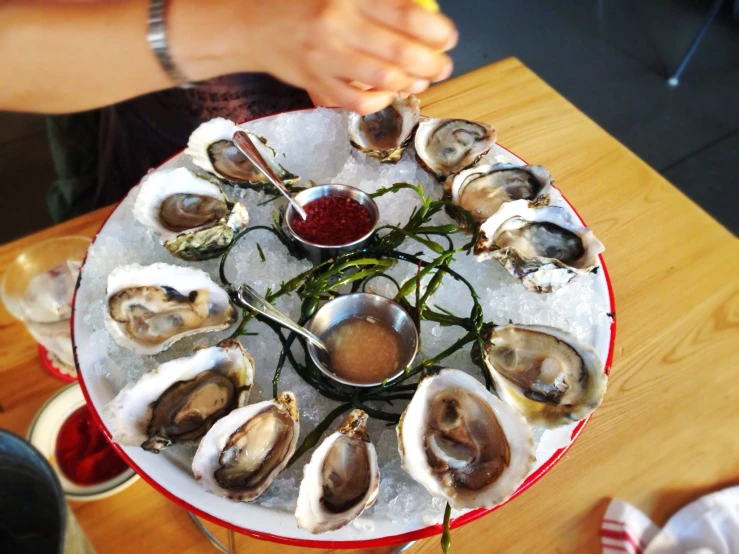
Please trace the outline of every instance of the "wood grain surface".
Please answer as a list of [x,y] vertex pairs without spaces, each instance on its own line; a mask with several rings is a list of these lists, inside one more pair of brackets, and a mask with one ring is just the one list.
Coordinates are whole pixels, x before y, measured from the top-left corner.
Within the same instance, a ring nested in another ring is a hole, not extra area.
[[[508,59],[431,88],[422,98],[424,115],[462,117],[495,124],[500,143],[531,163],[546,165],[569,200],[607,247],[604,257],[615,289],[618,335],[608,392],[601,406],[567,455],[531,489],[494,513],[453,532],[453,552],[583,553],[600,551],[599,524],[609,499],[615,497],[631,502],[661,524],[680,507],[706,493],[739,482],[739,241],[719,224],[515,59]],[[106,500],[71,504],[98,553],[150,552],[205,553],[211,548],[191,524],[185,512],[140,480],[126,491]],[[23,327],[0,308],[0,426],[24,435],[36,410],[62,383],[46,375],[36,357],[35,345]],[[110,207],[0,247],[0,272],[27,246],[45,237],[75,234],[93,236]],[[238,536],[238,552],[278,553],[310,551]],[[415,554],[441,552],[437,537],[417,542],[409,551]],[[223,542],[226,532],[208,524]],[[392,552],[387,548],[368,552]]]

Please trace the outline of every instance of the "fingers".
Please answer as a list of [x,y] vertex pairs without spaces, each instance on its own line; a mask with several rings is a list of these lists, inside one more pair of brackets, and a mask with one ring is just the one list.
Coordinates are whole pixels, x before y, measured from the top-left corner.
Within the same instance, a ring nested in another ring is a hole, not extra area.
[[455,47],[458,37],[458,33],[452,21],[443,14],[430,12],[409,0],[366,0],[357,2],[358,9],[368,18],[384,26],[409,36],[423,43],[435,51],[445,51]]
[[372,57],[378,58],[396,66],[412,77],[430,81],[445,79],[451,74],[453,66],[450,56],[440,53],[404,35],[395,32],[377,24],[367,21],[360,32],[344,32],[342,38],[347,45],[356,50]]
[[351,84],[356,88],[365,90],[371,88],[384,91],[393,91],[408,90],[414,86],[418,89],[417,79],[411,76],[399,67],[386,61],[346,47],[341,47],[327,51],[316,51],[313,55],[313,67],[320,67],[322,71],[327,73],[344,81],[361,83],[360,87],[353,83]]
[[320,84],[320,89],[308,93],[317,105],[341,107],[365,115],[379,111],[388,106],[393,100],[395,93],[382,91],[362,91],[339,79],[334,78],[323,80]]

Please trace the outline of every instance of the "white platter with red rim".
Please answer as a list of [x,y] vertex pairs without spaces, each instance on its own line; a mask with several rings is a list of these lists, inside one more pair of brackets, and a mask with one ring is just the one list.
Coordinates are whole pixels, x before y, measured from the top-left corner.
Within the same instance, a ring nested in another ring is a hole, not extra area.
[[[115,445],[116,450],[141,477],[166,496],[189,511],[220,525],[261,539],[303,546],[333,548],[356,548],[398,544],[441,533],[441,513],[430,522],[429,517],[397,521],[377,514],[383,507],[378,505],[373,513],[361,516],[356,522],[341,529],[320,535],[312,535],[298,528],[293,513],[286,509],[233,502],[207,494],[195,480],[187,463],[175,456],[155,455],[135,447]],[[72,328],[80,385],[96,421],[109,439],[111,434],[99,414],[104,405],[118,392],[122,377],[111,373],[110,364],[99,344],[108,338],[95,322],[103,297],[99,281],[86,277],[107,264],[106,257],[116,255],[110,245],[125,248],[125,242],[117,239],[128,226],[140,226],[130,214],[131,197],[119,205],[100,230],[82,268],[75,300]],[[290,170],[300,164],[301,146],[286,141],[291,137],[279,134],[292,125],[307,125],[313,119],[334,118],[334,130],[322,133],[323,144],[315,144],[302,155],[316,157],[324,147],[345,151],[346,130],[340,126],[346,120],[336,112],[318,109],[281,114],[245,124],[246,128],[268,136],[279,152],[288,151],[277,159]],[[513,497],[529,488],[563,456],[586,424],[585,420],[555,430],[539,433],[535,468]],[[610,368],[615,337],[615,319],[611,316],[596,319],[590,334],[592,346],[604,362],[604,372]],[[612,288],[601,256],[599,272],[588,277],[594,294],[602,299],[609,315],[615,312]],[[150,247],[132,249],[126,263],[151,263],[151,258],[180,265],[190,265],[169,256],[165,249],[156,244]],[[304,181],[328,182],[339,165],[330,159],[323,165],[319,161],[315,175],[300,173]],[[494,510],[495,508],[453,513],[452,528],[466,524]],[[525,162],[497,144],[490,156],[497,161]],[[188,353],[174,347],[172,352],[158,356],[156,360],[143,360],[148,370],[165,360]],[[180,153],[161,165],[159,169],[190,165]],[[348,150],[347,164],[380,163]],[[200,335],[186,344],[205,340],[214,345],[216,336]],[[555,195],[553,203],[562,205],[577,215],[567,201]],[[276,351],[272,363],[256,369],[272,374],[277,356]],[[311,399],[298,397],[298,406],[309,404]],[[410,161],[412,152],[407,152],[402,159]],[[310,452],[298,463],[308,463]],[[119,366],[125,365],[124,357],[118,356]],[[251,345],[247,339],[244,344],[248,351]],[[102,243],[107,249],[95,249]],[[253,395],[249,402],[260,400]],[[284,372],[293,370],[287,365]]]

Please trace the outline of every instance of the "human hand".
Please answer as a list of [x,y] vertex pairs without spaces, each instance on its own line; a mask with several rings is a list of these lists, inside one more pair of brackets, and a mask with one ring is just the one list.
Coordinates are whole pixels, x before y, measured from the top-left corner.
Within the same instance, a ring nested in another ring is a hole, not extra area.
[[[220,73],[243,71],[264,71],[284,81],[307,90],[318,103],[343,107],[364,114],[375,112],[387,106],[398,91],[417,93],[426,89],[431,82],[447,78],[452,73],[452,60],[443,52],[456,45],[457,33],[452,22],[442,14],[429,12],[408,0],[232,0],[207,3],[210,23],[202,30],[206,33],[212,28],[211,48],[199,53],[190,47],[178,49],[185,59],[185,68],[213,61],[215,51]],[[208,34],[198,34],[201,41]],[[212,21],[220,22],[215,28]]]

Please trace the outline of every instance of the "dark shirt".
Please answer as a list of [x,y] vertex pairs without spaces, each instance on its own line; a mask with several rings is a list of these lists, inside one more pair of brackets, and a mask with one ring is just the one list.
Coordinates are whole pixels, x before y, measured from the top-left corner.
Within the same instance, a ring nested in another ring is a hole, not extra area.
[[223,117],[240,122],[276,113],[313,106],[305,91],[287,85],[265,74],[248,73],[224,76],[204,82],[193,88],[175,88],[145,95],[92,112],[49,118],[49,136],[58,178],[49,194],[49,207],[55,220],[59,221],[95,208],[119,201],[146,173],[186,147],[189,136],[201,123],[216,117]]

